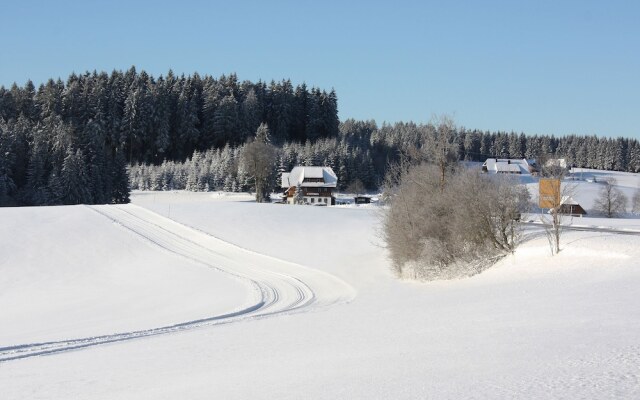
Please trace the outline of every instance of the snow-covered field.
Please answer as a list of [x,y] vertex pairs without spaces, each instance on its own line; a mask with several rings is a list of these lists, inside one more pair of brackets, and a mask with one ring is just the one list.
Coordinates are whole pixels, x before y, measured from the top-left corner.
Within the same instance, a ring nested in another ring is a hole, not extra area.
[[171,324],[236,310],[252,302],[250,288],[228,274],[202,267],[191,260],[163,250],[153,243],[143,240],[86,206],[64,207],[0,208],[2,225],[0,243],[0,347],[29,343],[124,332]]
[[[314,207],[254,203],[249,196],[205,193],[135,193],[132,205],[118,206],[0,209],[0,358],[11,358],[23,351],[15,345],[47,341],[64,350],[70,339],[87,339],[88,347],[0,362],[0,398],[124,399],[369,398],[407,399],[422,398],[640,398],[640,304],[637,300],[640,281],[640,237],[596,232],[564,232],[561,254],[551,257],[546,239],[536,235],[488,271],[472,278],[446,282],[418,283],[397,280],[391,275],[384,250],[377,235],[378,211],[373,207]],[[611,220],[582,218],[586,224],[607,225]],[[94,336],[115,337],[114,341],[91,341]],[[130,340],[125,334],[135,332],[142,336]]]
[[[563,187],[566,187],[566,192],[586,210],[591,217],[596,216],[597,212],[594,212],[595,200],[597,199],[605,181],[611,179],[615,179],[615,184],[630,201],[634,194],[640,190],[640,174],[611,171],[605,171],[582,168],[573,168],[567,179],[563,180]],[[538,179],[530,176],[525,176],[522,179],[529,189],[532,195],[533,200],[537,202],[538,196]],[[628,211],[632,211],[629,205]]]

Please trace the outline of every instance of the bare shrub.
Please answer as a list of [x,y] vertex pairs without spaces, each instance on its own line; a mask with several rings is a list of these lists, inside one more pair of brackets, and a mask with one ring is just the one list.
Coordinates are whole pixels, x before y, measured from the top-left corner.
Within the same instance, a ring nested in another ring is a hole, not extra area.
[[548,213],[543,207],[541,210],[541,220],[550,248],[552,256],[559,253],[561,249],[560,245],[562,236],[564,231],[564,224],[567,218],[574,218],[570,215],[566,215],[563,211],[563,204],[574,195],[576,189],[576,185],[570,184],[563,184],[562,180],[563,174],[559,174],[554,177],[558,182],[557,186],[552,185],[553,190],[547,194],[551,195],[547,199]]
[[611,178],[606,180],[601,189],[598,197],[595,201],[594,208],[603,214],[608,218],[613,218],[625,213],[628,201],[627,197],[624,194],[616,185],[616,179]]
[[406,166],[395,171],[395,182],[383,223],[383,237],[390,252],[394,270],[398,276],[425,280],[448,279],[477,274],[492,264],[498,258],[515,248],[520,234],[520,225],[516,219],[523,210],[523,205],[528,203],[528,192],[511,181],[497,177],[488,177],[475,171],[459,170],[448,177],[443,185],[441,170],[438,165],[421,164],[416,166]]

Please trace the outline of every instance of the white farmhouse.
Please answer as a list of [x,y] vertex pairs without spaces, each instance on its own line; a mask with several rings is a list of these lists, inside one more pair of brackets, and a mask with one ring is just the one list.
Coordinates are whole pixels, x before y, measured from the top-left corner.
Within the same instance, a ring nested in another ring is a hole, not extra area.
[[504,159],[488,158],[482,166],[482,171],[487,173],[502,174],[526,174],[528,175],[537,172],[534,161],[525,159]]
[[331,205],[336,203],[333,197],[333,191],[337,185],[337,176],[334,172],[331,167],[309,166],[295,166],[291,172],[287,173],[282,173],[282,180],[281,187],[286,190],[284,194],[287,202],[293,204],[297,187],[301,188],[303,201],[307,204],[312,204]]

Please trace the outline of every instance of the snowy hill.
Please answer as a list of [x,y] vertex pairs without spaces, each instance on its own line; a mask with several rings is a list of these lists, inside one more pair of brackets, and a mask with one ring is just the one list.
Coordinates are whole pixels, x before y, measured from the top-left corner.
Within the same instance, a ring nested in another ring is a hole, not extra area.
[[[640,188],[640,175],[635,173],[596,170],[583,168],[574,168],[563,181],[563,187],[571,186],[571,197],[586,209],[590,217],[597,217],[598,213],[593,210],[595,201],[605,181],[611,179],[615,179],[615,186],[619,188],[626,197],[631,200],[633,196]],[[518,179],[528,187],[534,201],[537,205],[538,193],[538,184],[539,178],[530,176],[523,176]]]
[[85,205],[60,207],[0,208],[0,218],[3,222],[0,250],[1,257],[0,268],[0,347],[17,344],[91,336],[141,329],[205,317],[211,314],[234,310],[251,301],[250,288],[226,274],[201,268],[192,261],[158,249],[154,244],[139,239]]
[[[566,231],[560,254],[552,258],[545,238],[530,230],[530,240],[487,272],[465,280],[425,283],[400,281],[391,275],[384,249],[377,236],[378,212],[375,208],[309,207],[254,203],[249,196],[170,192],[135,194],[134,205],[121,208],[138,216],[143,222],[127,220],[111,208],[68,207],[0,210],[0,216],[10,229],[0,231],[0,349],[0,357],[16,344],[159,327],[193,319],[240,310],[259,299],[249,283],[228,273],[278,275],[287,285],[276,283],[268,287],[301,290],[300,300],[274,303],[284,311],[301,300],[306,305],[296,311],[234,319],[225,324],[192,326],[180,331],[161,331],[151,336],[36,357],[0,362],[0,384],[4,399],[33,398],[221,398],[230,399],[263,398],[377,398],[400,399],[431,398],[639,398],[640,308],[636,298],[640,278],[638,236]],[[136,228],[147,235],[172,251],[136,234]],[[181,235],[170,240],[160,234],[163,230]]]

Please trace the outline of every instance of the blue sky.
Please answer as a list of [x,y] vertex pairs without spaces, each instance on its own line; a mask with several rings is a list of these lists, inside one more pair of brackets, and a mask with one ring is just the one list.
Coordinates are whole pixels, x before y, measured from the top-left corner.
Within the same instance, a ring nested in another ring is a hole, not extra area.
[[452,114],[459,125],[486,130],[511,130],[533,134],[588,134],[640,137],[640,2],[634,1],[415,1],[187,1],[179,2],[89,1],[1,1],[0,40],[0,85],[23,84],[28,78],[39,84],[51,77],[64,79],[73,71],[126,69],[133,65],[156,76],[173,69],[177,74],[198,72],[215,76],[236,72],[240,80],[278,80],[289,77],[295,85],[301,83],[337,90],[340,118],[374,119],[379,123],[401,121],[427,122],[435,114]]

